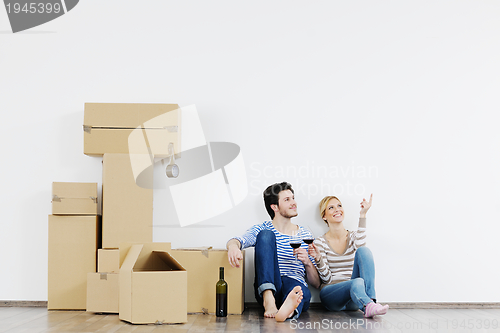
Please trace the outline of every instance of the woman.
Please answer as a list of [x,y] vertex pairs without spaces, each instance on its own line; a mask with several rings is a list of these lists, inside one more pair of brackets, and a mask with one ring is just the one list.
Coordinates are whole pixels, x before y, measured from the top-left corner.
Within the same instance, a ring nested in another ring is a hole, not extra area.
[[322,281],[320,297],[322,303],[329,311],[354,310],[361,309],[368,318],[378,315],[382,315],[386,313],[389,307],[388,305],[383,306],[377,303],[374,286],[374,265],[372,253],[365,245],[366,214],[372,203],[372,194],[369,201],[362,199],[358,231],[348,231],[343,227],[344,213],[340,200],[334,196],[328,196],[322,199],[319,205],[321,216],[330,229],[323,236],[317,238],[309,249],[309,254],[315,259],[319,275]]

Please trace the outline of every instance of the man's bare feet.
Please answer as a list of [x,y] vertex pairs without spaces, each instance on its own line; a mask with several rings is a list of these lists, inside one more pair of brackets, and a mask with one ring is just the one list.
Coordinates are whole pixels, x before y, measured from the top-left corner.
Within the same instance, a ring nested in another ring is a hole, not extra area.
[[265,290],[263,294],[263,305],[265,309],[264,316],[264,317],[269,318],[274,318],[276,314],[278,311],[275,300],[272,290]]
[[276,321],[282,322],[291,317],[295,310],[301,302],[303,297],[303,293],[300,286],[296,286],[288,295],[282,306],[280,308],[275,317]]

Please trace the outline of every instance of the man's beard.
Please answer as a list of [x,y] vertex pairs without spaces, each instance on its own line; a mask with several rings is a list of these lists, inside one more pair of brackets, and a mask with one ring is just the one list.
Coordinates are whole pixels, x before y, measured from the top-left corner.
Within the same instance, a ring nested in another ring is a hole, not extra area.
[[295,215],[291,215],[286,212],[287,211],[282,212],[280,210],[280,215],[285,218],[291,218],[297,216],[298,214],[297,212],[291,213]]

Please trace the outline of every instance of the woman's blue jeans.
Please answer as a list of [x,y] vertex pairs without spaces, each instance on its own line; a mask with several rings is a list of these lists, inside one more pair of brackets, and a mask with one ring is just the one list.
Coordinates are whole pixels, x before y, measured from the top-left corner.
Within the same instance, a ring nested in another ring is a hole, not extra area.
[[[263,303],[262,293],[266,290],[272,290],[276,301],[276,305],[279,309],[288,295],[295,286],[301,286],[303,293],[303,299],[297,308],[293,318],[297,319],[302,311],[306,311],[309,307],[311,295],[309,289],[298,280],[285,276],[281,276],[278,263],[276,239],[274,232],[270,230],[262,230],[257,236],[255,247],[255,280],[254,284],[255,296],[261,306]],[[299,260],[298,265],[303,265]]]
[[375,276],[375,272],[373,256],[369,248],[363,246],[356,250],[352,275],[350,280],[323,287],[320,292],[320,298],[322,303],[328,310],[333,311],[364,309],[367,304],[373,301],[376,297],[374,285]]

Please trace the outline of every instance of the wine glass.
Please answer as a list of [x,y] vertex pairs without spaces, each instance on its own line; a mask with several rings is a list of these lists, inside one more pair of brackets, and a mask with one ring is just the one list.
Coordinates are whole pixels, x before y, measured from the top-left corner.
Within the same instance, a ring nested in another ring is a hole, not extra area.
[[[299,236],[300,236],[298,231],[297,230],[293,230],[290,237],[290,241],[289,243],[292,248],[295,249],[299,248],[301,246],[302,240]],[[297,255],[295,255],[295,263],[297,263],[298,262]]]
[[312,244],[315,238],[313,233],[309,226],[303,226],[302,235],[302,239],[307,245]]

